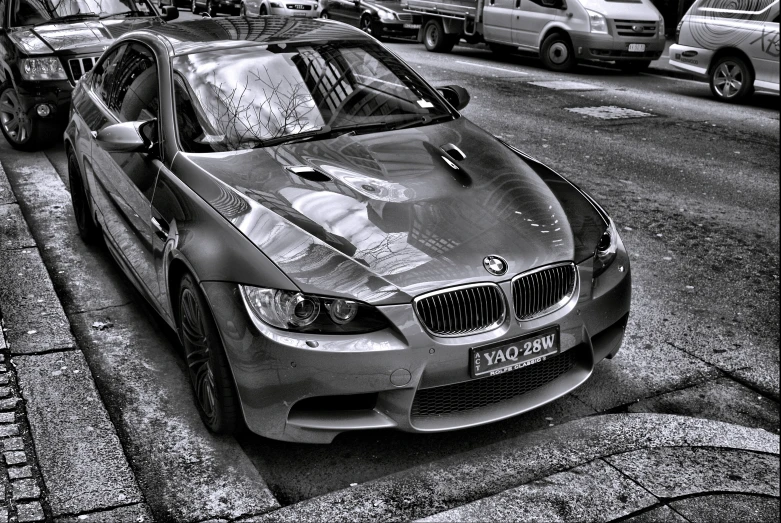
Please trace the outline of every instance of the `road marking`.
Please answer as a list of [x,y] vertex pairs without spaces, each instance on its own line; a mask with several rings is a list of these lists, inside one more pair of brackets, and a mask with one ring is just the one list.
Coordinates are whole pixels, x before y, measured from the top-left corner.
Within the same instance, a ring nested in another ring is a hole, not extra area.
[[484,65],[470,62],[460,61],[455,62],[458,63],[473,66],[486,68],[491,69],[507,72],[524,75],[528,75],[529,73],[508,69]]
[[599,107],[566,108],[566,110],[577,113],[601,119],[617,119],[638,118],[655,116],[652,114],[631,109],[614,106],[601,106]]
[[537,82],[528,82],[533,85],[556,90],[597,90],[604,89],[603,87],[581,82],[569,81],[539,81]]
[[650,73],[640,73],[641,75],[666,79],[682,82],[689,83],[699,84],[703,84],[704,82],[692,80],[673,77],[663,75],[659,75]]

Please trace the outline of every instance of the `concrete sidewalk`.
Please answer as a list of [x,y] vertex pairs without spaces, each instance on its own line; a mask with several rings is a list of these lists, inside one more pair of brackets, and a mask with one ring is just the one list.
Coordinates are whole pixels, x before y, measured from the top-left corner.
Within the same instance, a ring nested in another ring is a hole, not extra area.
[[[161,497],[156,484],[142,478],[155,463],[134,463],[120,436],[132,434],[131,417],[116,427],[107,413],[105,392],[97,389],[96,380],[77,341],[41,255],[41,246],[31,233],[26,217],[0,166],[0,317],[4,329],[0,341],[0,482],[3,488],[0,523],[38,521],[396,521],[421,519],[429,521],[716,521],[776,521],[779,516],[779,437],[764,430],[710,420],[661,414],[613,414],[588,417],[514,438],[281,508],[261,483],[244,493],[248,480],[235,471],[219,479],[236,508],[226,517],[216,510],[217,502],[168,510],[149,501]],[[63,212],[61,220],[73,220],[64,198],[46,212]],[[213,484],[191,485],[183,475],[179,487],[211,489]],[[34,185],[41,191],[47,190],[43,178]],[[133,360],[116,360],[121,367],[133,365]],[[171,507],[179,501],[166,496]]]

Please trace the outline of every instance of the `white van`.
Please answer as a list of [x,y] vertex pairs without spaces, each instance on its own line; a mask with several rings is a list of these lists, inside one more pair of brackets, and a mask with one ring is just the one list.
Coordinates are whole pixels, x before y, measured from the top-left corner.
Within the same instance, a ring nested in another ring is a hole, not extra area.
[[653,61],[660,58],[665,46],[665,28],[662,16],[650,0],[407,0],[407,10],[422,15],[421,39],[429,51],[448,52],[461,37],[471,42],[486,41],[494,52],[521,50],[538,53],[547,68],[558,71],[571,70],[579,60],[609,61],[629,70],[643,70]]
[[696,0],[679,24],[676,33],[676,44],[670,47],[670,64],[709,79],[711,90],[715,97],[726,102],[735,102],[750,94],[757,88],[779,93],[779,0]]

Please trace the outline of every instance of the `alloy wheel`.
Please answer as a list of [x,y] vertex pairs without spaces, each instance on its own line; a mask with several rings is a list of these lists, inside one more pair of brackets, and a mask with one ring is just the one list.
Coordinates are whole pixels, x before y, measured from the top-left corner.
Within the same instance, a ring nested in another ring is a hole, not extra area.
[[9,86],[0,95],[0,123],[3,127],[4,133],[8,139],[12,141],[16,144],[23,144],[27,142],[32,134],[32,121],[27,115],[14,88]]
[[714,75],[714,88],[720,96],[728,99],[737,95],[740,91],[745,80],[742,68],[734,62],[730,61],[725,61],[718,66]]
[[360,29],[368,34],[372,34],[371,20],[368,17],[364,16],[360,21]]
[[211,355],[203,319],[203,315],[197,297],[190,289],[186,288],[182,291],[180,304],[181,310],[181,326],[187,363],[197,400],[204,415],[210,423],[214,423],[216,416],[216,388],[214,374],[210,360]]

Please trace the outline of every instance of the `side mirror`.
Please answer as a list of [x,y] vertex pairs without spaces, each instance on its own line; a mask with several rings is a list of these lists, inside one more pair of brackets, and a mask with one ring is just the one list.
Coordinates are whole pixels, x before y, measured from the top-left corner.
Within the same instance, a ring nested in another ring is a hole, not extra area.
[[437,88],[437,89],[450,104],[458,110],[460,110],[467,106],[470,100],[470,96],[465,88],[455,85],[451,85]]
[[107,152],[114,153],[124,153],[147,152],[153,144],[149,139],[144,136],[143,130],[146,125],[156,123],[156,120],[126,122],[110,125],[105,127],[93,135],[98,145]]
[[167,21],[176,20],[179,16],[178,7],[172,6],[162,6],[162,15],[163,20]]

